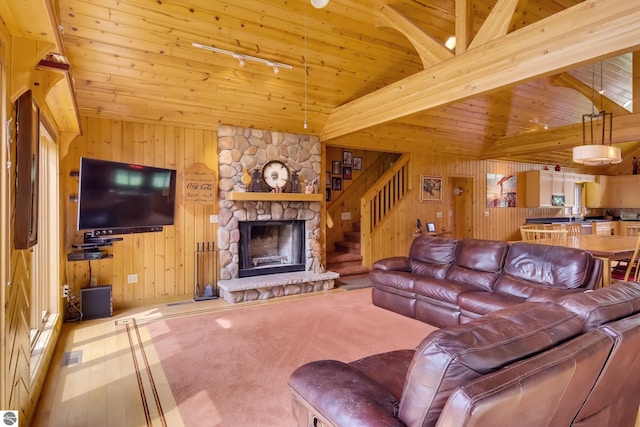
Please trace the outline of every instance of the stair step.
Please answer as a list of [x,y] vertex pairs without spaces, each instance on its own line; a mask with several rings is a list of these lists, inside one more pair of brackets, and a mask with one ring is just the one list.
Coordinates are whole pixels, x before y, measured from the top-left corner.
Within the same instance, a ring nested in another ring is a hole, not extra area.
[[361,239],[359,231],[348,231],[343,233],[344,236],[347,241],[356,242],[360,242]]
[[338,241],[334,243],[336,247],[336,249],[341,248],[339,249],[350,250],[354,250],[359,252],[361,247],[360,242],[342,241]]
[[353,260],[355,261],[335,262],[327,262],[327,267],[326,265],[327,270],[335,271],[337,269],[344,268],[342,267],[362,266],[362,261],[360,260]]
[[357,221],[352,223],[352,230],[358,232],[362,231],[361,230],[361,225],[360,221]]
[[348,262],[355,262],[362,263],[363,258],[360,254],[347,252],[337,251],[327,252],[326,257],[326,261],[327,265],[335,263]]
[[370,270],[366,267],[361,265],[359,266],[347,266],[339,268],[332,268],[329,270],[337,273],[342,277],[347,276],[368,273]]

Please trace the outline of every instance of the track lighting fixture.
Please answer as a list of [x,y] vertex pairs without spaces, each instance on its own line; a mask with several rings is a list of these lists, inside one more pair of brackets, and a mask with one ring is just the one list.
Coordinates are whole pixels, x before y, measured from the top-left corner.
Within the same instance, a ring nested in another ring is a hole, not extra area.
[[250,61],[262,63],[272,67],[275,74],[278,74],[281,68],[288,69],[294,68],[290,65],[278,62],[276,62],[262,58],[249,55],[241,54],[236,53],[231,51],[197,43],[193,42],[191,46],[218,53],[228,55],[238,60],[240,66],[242,67],[246,66],[246,60]]

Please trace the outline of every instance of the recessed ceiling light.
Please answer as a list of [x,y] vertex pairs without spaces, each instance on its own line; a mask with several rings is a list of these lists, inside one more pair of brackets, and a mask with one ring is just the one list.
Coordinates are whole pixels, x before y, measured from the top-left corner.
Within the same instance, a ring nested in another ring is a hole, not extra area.
[[329,2],[329,0],[311,0],[311,5],[312,3],[313,7],[320,9],[326,7]]

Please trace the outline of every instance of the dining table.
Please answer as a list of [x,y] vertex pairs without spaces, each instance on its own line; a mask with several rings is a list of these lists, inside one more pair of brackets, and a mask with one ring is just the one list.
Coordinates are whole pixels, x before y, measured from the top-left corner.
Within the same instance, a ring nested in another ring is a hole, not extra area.
[[590,235],[569,236],[556,238],[548,238],[530,241],[527,242],[534,243],[575,248],[589,251],[594,256],[603,260],[603,273],[602,286],[607,286],[611,284],[612,262],[631,258],[638,242],[638,237],[618,235],[604,235],[592,234]]

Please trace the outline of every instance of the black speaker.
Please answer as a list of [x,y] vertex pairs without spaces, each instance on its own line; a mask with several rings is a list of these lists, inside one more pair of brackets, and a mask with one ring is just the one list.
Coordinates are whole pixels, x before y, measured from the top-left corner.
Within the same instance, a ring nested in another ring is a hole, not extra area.
[[83,315],[83,320],[94,319],[98,318],[111,317],[112,313],[112,304],[111,300],[112,290],[112,285],[103,285],[95,287],[88,287],[81,290],[81,308]]

